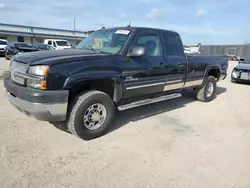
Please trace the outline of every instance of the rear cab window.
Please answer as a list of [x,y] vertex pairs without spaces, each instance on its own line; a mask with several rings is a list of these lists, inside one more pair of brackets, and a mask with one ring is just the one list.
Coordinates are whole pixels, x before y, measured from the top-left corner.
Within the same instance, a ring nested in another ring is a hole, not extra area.
[[184,49],[182,41],[178,33],[172,32],[163,32],[163,36],[165,47],[165,51],[167,56],[184,56]]

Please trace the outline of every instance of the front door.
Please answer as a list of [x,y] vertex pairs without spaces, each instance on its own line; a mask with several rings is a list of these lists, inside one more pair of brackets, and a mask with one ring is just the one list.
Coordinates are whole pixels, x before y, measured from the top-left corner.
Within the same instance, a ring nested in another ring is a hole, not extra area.
[[165,78],[166,74],[164,70],[164,58],[162,45],[162,41],[158,32],[138,32],[131,46],[144,46],[146,49],[146,55],[142,57],[137,57],[131,58],[135,66],[131,69],[124,72],[122,75],[124,79],[123,98],[129,98],[149,95],[155,93],[162,92],[164,88],[165,84]]
[[187,61],[185,56],[184,53],[183,45],[181,40],[179,34],[172,32],[164,31],[163,34],[165,54],[165,64],[166,62],[165,71],[167,75],[166,78],[166,87],[165,85],[164,91],[170,91],[182,89],[184,85],[187,67]]

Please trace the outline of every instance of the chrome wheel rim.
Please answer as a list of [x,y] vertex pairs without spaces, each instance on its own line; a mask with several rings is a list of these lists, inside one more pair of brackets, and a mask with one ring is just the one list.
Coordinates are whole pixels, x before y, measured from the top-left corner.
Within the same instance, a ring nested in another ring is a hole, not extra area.
[[97,103],[92,105],[85,111],[83,119],[85,127],[89,130],[95,130],[101,127],[106,119],[107,115],[107,111],[103,104],[99,104],[101,103]]
[[214,86],[212,82],[209,82],[208,84],[207,93],[207,97],[209,97],[213,94],[214,90]]

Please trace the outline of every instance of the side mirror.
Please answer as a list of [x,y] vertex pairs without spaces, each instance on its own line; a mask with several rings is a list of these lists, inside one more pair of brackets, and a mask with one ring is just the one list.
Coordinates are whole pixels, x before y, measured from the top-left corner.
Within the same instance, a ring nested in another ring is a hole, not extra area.
[[129,57],[140,57],[146,55],[146,48],[141,46],[134,46],[134,48],[133,46],[128,54]]

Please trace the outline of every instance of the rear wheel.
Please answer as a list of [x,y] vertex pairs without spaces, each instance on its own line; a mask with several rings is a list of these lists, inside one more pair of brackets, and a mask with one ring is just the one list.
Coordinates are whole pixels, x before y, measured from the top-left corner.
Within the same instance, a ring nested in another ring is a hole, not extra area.
[[101,136],[107,132],[111,126],[115,115],[115,109],[114,104],[110,97],[106,94],[100,91],[88,91],[77,98],[72,108],[67,125],[67,127],[71,133],[85,140],[93,139]]
[[217,82],[215,77],[211,76],[209,76],[206,80],[206,81],[202,88],[198,89],[197,94],[197,99],[200,101],[205,102],[209,102],[213,100],[216,96]]

